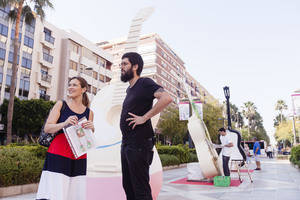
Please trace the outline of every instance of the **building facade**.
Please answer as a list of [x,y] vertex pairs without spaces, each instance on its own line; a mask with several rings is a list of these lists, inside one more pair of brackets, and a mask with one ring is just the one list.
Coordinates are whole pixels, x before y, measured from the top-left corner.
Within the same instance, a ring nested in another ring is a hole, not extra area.
[[[85,78],[89,84],[88,93],[89,97],[93,98],[97,91],[104,86],[106,82],[109,82],[112,76],[111,68],[112,60],[112,56],[107,53],[90,41],[73,31],[67,31],[60,29],[45,21],[43,22],[38,17],[31,25],[27,25],[23,20],[20,24],[20,32],[19,37],[20,49],[18,57],[18,66],[16,90],[16,96],[21,99],[34,99],[57,100],[67,97],[66,90],[68,79],[74,76],[81,76]],[[12,73],[13,49],[14,29],[15,25],[7,19],[9,8],[0,8],[0,92],[0,103],[9,98],[9,92]]]
[[[188,73],[184,63],[182,59],[162,40],[158,34],[148,34],[141,36],[138,46],[138,52],[142,55],[144,62],[144,67],[143,71],[141,75],[145,77],[149,77],[156,81],[160,85],[171,94],[175,103],[176,103],[181,99],[186,97],[184,87],[181,79],[185,80],[193,98],[197,98],[202,100],[204,102],[210,101],[214,101],[214,99],[200,83]],[[120,70],[119,65],[121,61],[121,57],[124,53],[125,45],[127,38],[126,37],[118,39],[109,41],[104,41],[97,44],[98,46],[102,48],[107,52],[113,55],[113,70]]]

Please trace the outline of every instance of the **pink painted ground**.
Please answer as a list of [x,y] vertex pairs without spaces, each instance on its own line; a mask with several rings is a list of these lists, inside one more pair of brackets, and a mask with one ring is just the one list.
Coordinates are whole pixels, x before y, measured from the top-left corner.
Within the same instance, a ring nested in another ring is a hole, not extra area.
[[[97,200],[101,199],[110,200],[124,200],[126,199],[124,191],[122,185],[122,178],[121,176],[119,177],[87,177],[87,200]],[[151,186],[153,199],[156,200],[162,186],[162,172],[163,171],[152,174],[150,177],[150,184]]]

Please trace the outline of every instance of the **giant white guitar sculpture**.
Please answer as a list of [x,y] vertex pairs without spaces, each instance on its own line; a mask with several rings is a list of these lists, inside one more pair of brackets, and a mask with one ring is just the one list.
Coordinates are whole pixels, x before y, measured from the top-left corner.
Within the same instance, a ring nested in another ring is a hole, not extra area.
[[186,81],[178,76],[174,71],[170,72],[182,83],[184,87],[189,100],[192,107],[193,112],[192,116],[188,120],[188,129],[191,137],[194,143],[199,163],[202,174],[205,178],[211,178],[215,176],[222,175],[223,173],[221,160],[219,159],[216,151],[212,145],[210,136],[206,126],[199,113],[194,102],[193,101],[189,91],[186,85]]
[[[101,199],[110,200],[125,200],[126,198],[123,190],[122,183],[121,161],[120,154],[122,135],[119,126],[122,105],[126,95],[126,88],[130,85],[120,81],[120,70],[118,69],[114,74],[110,84],[100,90],[94,98],[91,107],[94,112],[95,135],[97,142],[97,148],[87,153],[87,200],[97,200]],[[135,17],[132,22],[125,49],[125,52],[132,51],[136,51],[140,33],[142,22],[146,20],[153,11],[153,8],[144,8]],[[153,199],[156,200],[162,185],[162,165],[156,149],[154,146],[154,154],[153,161],[150,167],[150,184],[151,186]],[[154,129],[155,128],[159,118],[159,114],[151,120]]]

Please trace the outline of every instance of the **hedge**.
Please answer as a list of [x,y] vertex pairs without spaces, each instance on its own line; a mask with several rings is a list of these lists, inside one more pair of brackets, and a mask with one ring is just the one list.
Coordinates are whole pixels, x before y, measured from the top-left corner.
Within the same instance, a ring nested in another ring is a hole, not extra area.
[[186,145],[168,146],[161,146],[159,145],[156,147],[159,154],[164,154],[173,155],[177,157],[179,159],[180,163],[185,163],[189,162],[190,158],[190,155],[188,147]]
[[300,145],[292,147],[291,151],[290,162],[294,164],[294,165],[298,165],[299,168],[300,166]]
[[198,162],[198,159],[196,154],[192,153],[190,153],[189,163],[192,162]]
[[47,149],[43,147],[35,145],[36,146],[20,146],[12,144],[7,146],[0,146],[0,187],[4,187],[6,186],[27,184],[39,182],[40,175],[43,167],[45,156]]
[[161,160],[162,166],[165,167],[163,166],[179,165],[180,163],[179,159],[174,155],[164,154],[159,154],[159,156]]

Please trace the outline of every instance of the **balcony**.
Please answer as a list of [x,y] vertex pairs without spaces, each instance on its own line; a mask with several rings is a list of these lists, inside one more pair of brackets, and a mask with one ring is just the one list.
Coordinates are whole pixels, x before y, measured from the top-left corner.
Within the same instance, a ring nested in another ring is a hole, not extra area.
[[51,83],[52,77],[51,75],[45,74],[41,74],[41,80],[46,82]]
[[40,94],[40,99],[45,99],[43,100],[49,101],[50,100],[50,96],[45,94]]
[[53,62],[53,56],[50,55],[44,52],[43,53],[43,60],[44,60],[52,64]]
[[46,34],[45,35],[45,39],[44,37],[45,41],[46,41],[54,45],[55,39],[55,38],[50,35]]

